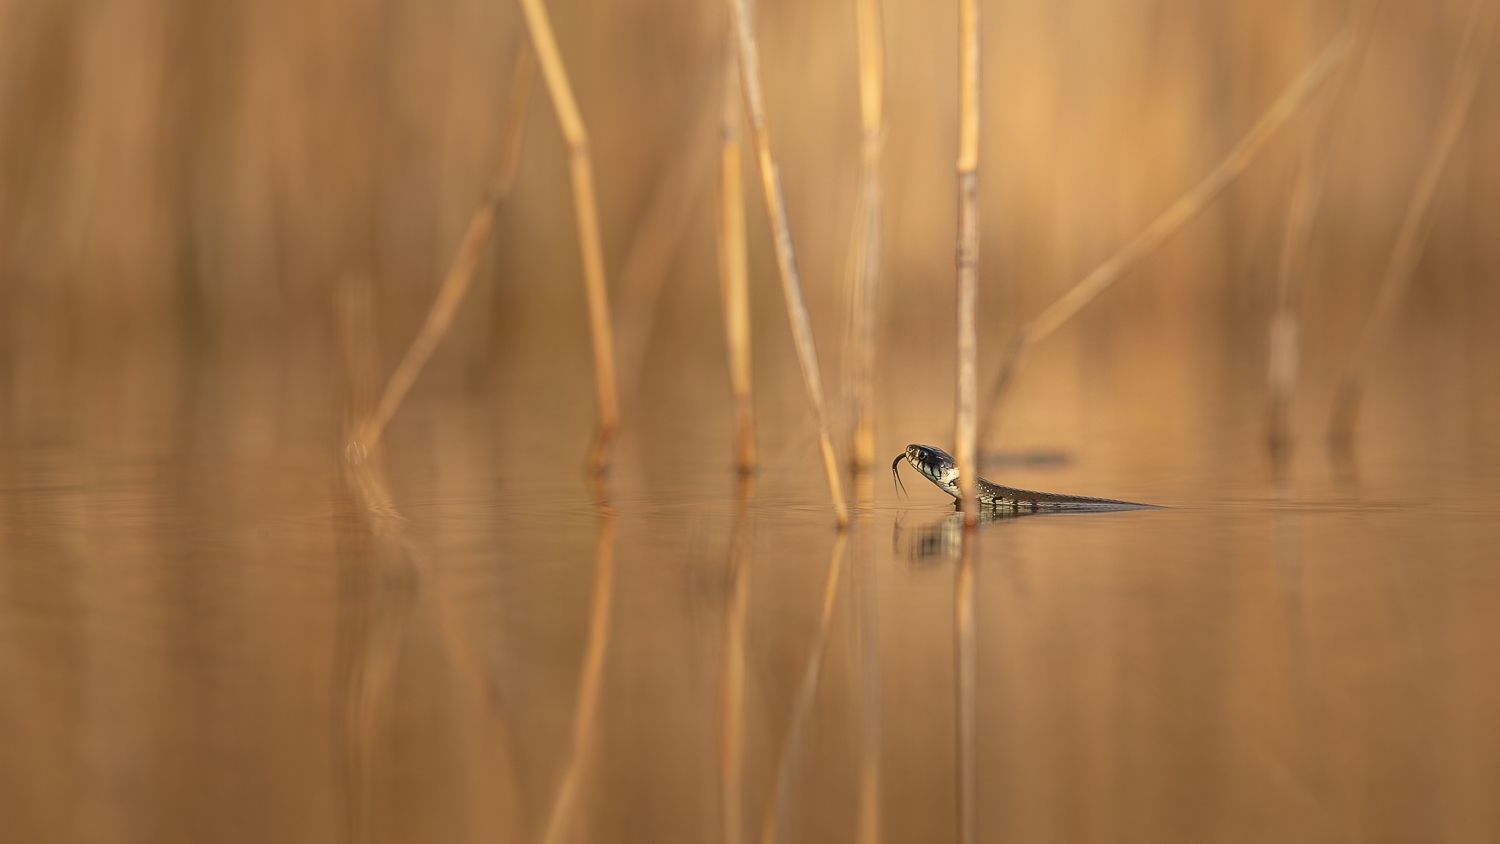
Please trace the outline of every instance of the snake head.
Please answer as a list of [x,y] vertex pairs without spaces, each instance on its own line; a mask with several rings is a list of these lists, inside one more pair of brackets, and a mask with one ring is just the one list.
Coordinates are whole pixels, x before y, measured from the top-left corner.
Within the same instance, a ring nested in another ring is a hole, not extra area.
[[930,480],[941,487],[946,488],[956,484],[958,473],[955,459],[944,450],[933,446],[920,444],[912,444],[907,447],[904,455],[910,465]]

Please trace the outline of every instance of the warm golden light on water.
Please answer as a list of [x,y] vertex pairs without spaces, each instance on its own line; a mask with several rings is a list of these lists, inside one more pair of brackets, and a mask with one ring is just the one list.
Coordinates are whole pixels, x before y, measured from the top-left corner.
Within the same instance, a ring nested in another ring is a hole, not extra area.
[[[737,506],[727,427],[712,450],[674,448],[627,430],[609,511],[597,510],[577,468],[536,475],[542,456],[488,441],[486,402],[435,399],[425,428],[397,422],[393,444],[431,436],[423,459],[389,453],[396,511],[369,510],[341,480],[334,440],[292,434],[256,459],[229,460],[216,445],[233,436],[202,412],[180,422],[198,447],[99,453],[80,443],[8,448],[0,618],[4,624],[6,824],[32,841],[142,827],[153,840],[539,838],[566,782],[568,840],[702,840],[724,834],[722,813],[737,797],[740,840],[855,840],[872,745],[879,752],[874,811],[882,841],[954,836],[955,594],[962,526],[946,493],[908,476],[909,501],[881,482],[843,541],[832,530],[815,449],[804,439],[795,458],[770,467]],[[1072,442],[1072,463],[990,473],[1031,486],[1126,495],[1171,503],[1168,510],[1020,517],[983,525],[973,572],[975,822],[980,837],[1234,841],[1353,831],[1392,842],[1459,818],[1482,840],[1500,764],[1500,731],[1495,728],[1500,526],[1493,473],[1392,472],[1361,480],[1331,480],[1309,459],[1300,502],[1276,503],[1260,460],[1212,459],[1193,442],[1175,469],[1143,471],[1123,454],[1183,444],[1114,422]],[[640,466],[677,460],[671,479],[654,480]]]

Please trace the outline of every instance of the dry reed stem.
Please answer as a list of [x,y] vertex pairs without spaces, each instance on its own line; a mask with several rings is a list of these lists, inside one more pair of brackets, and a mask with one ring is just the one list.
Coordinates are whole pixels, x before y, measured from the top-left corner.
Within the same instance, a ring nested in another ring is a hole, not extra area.
[[596,474],[607,469],[612,444],[618,423],[619,409],[610,311],[589,142],[556,42],[551,23],[542,0],[519,0],[570,155],[570,169],[575,213],[585,278],[600,425],[589,458],[589,468]]
[[527,106],[536,71],[536,56],[528,42],[520,49],[512,75],[512,87],[504,140],[495,173],[483,199],[475,211],[437,295],[422,325],[400,363],[390,377],[376,408],[357,429],[354,440],[367,448],[373,447],[445,333],[471,281],[481,253],[492,229],[498,206],[510,192],[517,170]]
[[965,530],[962,542],[962,553],[955,580],[955,675],[956,805],[959,844],[973,844],[976,839],[977,791],[976,650],[974,585],[977,531]]
[[1117,252],[1032,320],[1020,328],[1006,350],[1001,366],[986,398],[986,430],[991,426],[997,405],[1009,387],[1019,362],[1028,350],[1048,336],[1117,281],[1128,270],[1159,247],[1170,236],[1195,217],[1226,187],[1246,169],[1270,139],[1308,100],[1329,74],[1344,58],[1352,42],[1352,34],[1346,26],[1323,50],[1310,66],[1286,89],[1223,160],[1193,188],[1177,200]]
[[873,412],[876,345],[875,341],[881,268],[883,203],[880,169],[884,135],[884,55],[882,11],[879,0],[855,0],[859,69],[861,120],[861,160],[859,200],[857,204],[853,270],[851,274],[850,327],[847,351],[846,393],[847,417],[850,427],[850,468],[857,473],[868,472],[874,461],[874,435]]
[[957,164],[958,187],[957,282],[957,374],[955,428],[955,457],[959,473],[960,498],[966,529],[977,527],[977,349],[976,318],[978,243],[977,173],[979,152],[980,82],[979,0],[959,0],[960,38],[960,146]]
[[836,535],[826,579],[818,628],[794,705],[791,721],[781,755],[771,803],[767,808],[762,831],[762,844],[777,844],[785,839],[786,824],[802,747],[805,740],[821,673],[821,669],[840,580],[849,532],[840,530]]
[[[1295,395],[1299,378],[1301,339],[1301,312],[1307,272],[1308,244],[1323,195],[1332,152],[1348,123],[1348,113],[1353,102],[1354,83],[1370,45],[1373,27],[1383,0],[1373,0],[1366,5],[1354,0],[1348,10],[1349,25],[1354,38],[1355,55],[1342,65],[1332,91],[1313,128],[1293,186],[1279,260],[1275,307],[1269,329],[1267,367],[1269,395],[1268,443],[1275,457],[1287,457],[1295,437],[1292,430]],[[1361,4],[1369,7],[1361,16]]]
[[557,844],[564,840],[576,815],[580,792],[596,757],[599,728],[598,715],[606,657],[608,649],[612,607],[616,526],[614,512],[606,501],[599,506],[602,519],[596,549],[596,567],[588,631],[580,673],[578,696],[572,725],[570,756],[549,813],[541,840],[545,844]]
[[739,48],[741,86],[756,151],[767,213],[773,234],[782,287],[799,361],[818,430],[820,448],[838,526],[842,529],[848,525],[848,509],[842,491],[837,462],[830,436],[816,350],[805,304],[777,166],[772,156],[769,137],[766,127],[760,81],[758,53],[745,0],[729,0]]
[[740,71],[735,38],[729,37],[726,43],[720,118],[718,247],[719,269],[728,351],[730,383],[733,404],[735,464],[742,475],[752,472],[756,465],[753,420],[751,335],[742,157],[743,147],[740,114]]
[[1387,341],[1403,303],[1433,219],[1432,205],[1451,153],[1466,122],[1497,18],[1491,1],[1475,0],[1464,32],[1433,141],[1406,212],[1373,307],[1351,361],[1345,371],[1335,395],[1328,430],[1331,445],[1336,452],[1346,454],[1351,447],[1366,371]]
[[721,657],[720,694],[721,814],[724,844],[739,844],[743,836],[743,790],[745,657],[753,539],[749,505],[753,490],[753,479],[746,475],[741,477],[737,490],[735,514],[730,539],[730,574],[731,592],[725,619],[725,631]]

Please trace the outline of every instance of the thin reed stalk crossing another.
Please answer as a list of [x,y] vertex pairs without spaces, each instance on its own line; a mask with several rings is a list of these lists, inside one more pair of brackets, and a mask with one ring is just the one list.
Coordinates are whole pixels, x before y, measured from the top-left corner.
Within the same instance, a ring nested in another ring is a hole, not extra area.
[[515,180],[527,107],[536,72],[536,56],[530,44],[524,43],[518,55],[512,75],[512,88],[504,138],[495,173],[479,206],[473,214],[448,271],[422,326],[388,381],[376,407],[355,429],[353,441],[366,450],[374,446],[450,325],[473,277],[479,258],[491,232],[499,205],[509,194]]
[[618,421],[619,408],[610,310],[591,157],[587,133],[560,55],[551,23],[542,0],[519,0],[569,152],[574,208],[583,264],[594,362],[595,384],[599,415],[599,426],[589,459],[590,469],[597,474],[607,468]]
[[1326,46],[1310,66],[1279,96],[1251,129],[1211,172],[1158,216],[1145,229],[1038,315],[1019,329],[1008,346],[985,400],[984,434],[992,430],[999,405],[1014,378],[1015,372],[1026,353],[1083,309],[1200,212],[1249,166],[1277,131],[1295,115],[1345,57],[1352,43],[1352,35],[1347,26]]
[[766,123],[760,82],[758,50],[751,26],[746,0],[728,0],[739,50],[741,88],[756,151],[766,208],[773,236],[785,302],[806,390],[814,413],[825,470],[838,526],[842,529],[848,526],[848,513],[830,434],[818,361],[808,314],[805,304],[778,171],[771,149]]

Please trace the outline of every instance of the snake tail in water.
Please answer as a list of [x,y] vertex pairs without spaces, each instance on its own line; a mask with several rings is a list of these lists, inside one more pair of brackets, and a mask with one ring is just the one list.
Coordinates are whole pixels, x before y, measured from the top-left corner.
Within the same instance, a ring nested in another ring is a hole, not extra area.
[[[1087,497],[1025,490],[1003,486],[981,478],[977,478],[977,497],[982,506],[1035,512],[1042,511],[1092,511],[1138,509],[1158,509],[1157,505],[1102,498]],[[893,474],[899,483],[898,467],[903,459],[940,489],[957,499],[960,495],[956,462],[952,456],[942,449],[930,445],[912,444],[894,460],[892,466]]]

